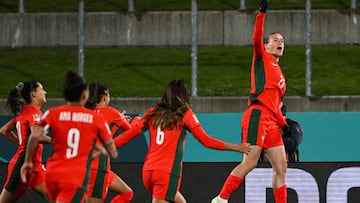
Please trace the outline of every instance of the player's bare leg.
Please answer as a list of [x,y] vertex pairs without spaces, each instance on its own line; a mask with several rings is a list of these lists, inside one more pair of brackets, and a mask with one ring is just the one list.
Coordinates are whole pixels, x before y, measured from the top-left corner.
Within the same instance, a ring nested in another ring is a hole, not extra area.
[[243,161],[239,164],[232,170],[231,175],[234,175],[238,177],[244,178],[250,171],[256,167],[260,156],[262,151],[262,147],[254,145],[251,145],[252,150],[247,154],[244,154],[244,156]]
[[121,202],[126,202],[126,203],[130,202],[133,196],[133,192],[131,188],[118,176],[116,176],[114,180],[110,183],[109,188],[109,190],[114,192],[118,193],[118,195],[112,199],[113,200],[109,203],[116,202],[120,202],[116,200],[121,200]]
[[[175,198],[174,203],[187,203],[185,199],[182,194],[178,191],[175,196]],[[157,198],[153,198],[153,199],[152,203],[169,203],[169,201],[156,199]]]
[[0,203],[10,203],[15,202],[13,203],[17,202],[17,200],[21,197],[18,195],[14,194],[10,192],[5,189],[4,188],[0,196]]
[[274,193],[275,199],[277,203],[286,203],[287,196],[286,185],[285,177],[286,177],[287,162],[286,157],[285,150],[284,146],[275,146],[277,147],[272,147],[265,150],[265,154],[270,163],[271,163],[273,171],[273,182],[272,182]]
[[256,167],[260,156],[262,151],[262,147],[254,145],[252,145],[251,150],[248,154],[244,154],[244,157],[242,162],[235,167],[227,178],[218,196],[212,199],[211,203],[227,203],[230,196],[239,186],[242,182],[244,178],[250,171]]

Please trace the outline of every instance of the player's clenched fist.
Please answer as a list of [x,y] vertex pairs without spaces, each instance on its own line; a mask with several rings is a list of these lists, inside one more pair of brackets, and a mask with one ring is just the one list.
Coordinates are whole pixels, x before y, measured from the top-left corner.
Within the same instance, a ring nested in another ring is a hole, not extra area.
[[260,0],[259,7],[259,11],[265,13],[266,13],[268,6],[268,4],[269,0]]

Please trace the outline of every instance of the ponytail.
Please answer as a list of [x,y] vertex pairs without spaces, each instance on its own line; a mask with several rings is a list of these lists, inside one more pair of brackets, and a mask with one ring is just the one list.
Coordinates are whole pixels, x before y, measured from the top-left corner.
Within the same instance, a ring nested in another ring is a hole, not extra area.
[[24,83],[20,82],[17,84],[15,88],[11,90],[8,96],[7,100],[6,107],[10,108],[10,110],[13,114],[17,115],[21,110],[24,104],[29,104],[32,102],[31,97],[31,92],[36,91],[36,89],[39,85],[38,81],[33,80],[35,81],[28,81]]
[[84,79],[84,78],[72,71],[67,71],[64,83],[63,84],[63,95],[66,101],[69,102],[78,102],[81,98],[83,91],[87,89],[87,85]]
[[94,109],[97,103],[97,99],[96,99],[98,95],[97,92],[97,84],[95,82],[91,82],[93,83],[90,83],[89,88],[89,96],[87,101],[85,105],[85,107],[90,109]]
[[97,82],[91,82],[89,86],[89,95],[87,103],[86,102],[85,107],[89,108],[90,109],[94,109],[95,107],[107,93],[108,89],[106,86],[101,84]]

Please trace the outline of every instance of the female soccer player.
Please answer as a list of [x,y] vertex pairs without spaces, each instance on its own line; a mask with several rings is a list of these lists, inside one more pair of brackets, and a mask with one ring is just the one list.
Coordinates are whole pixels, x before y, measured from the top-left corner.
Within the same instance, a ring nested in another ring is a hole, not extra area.
[[[78,75],[71,71],[67,71],[63,92],[66,104],[58,107],[49,109],[44,115],[39,123],[32,132],[27,146],[27,150],[24,163],[21,169],[21,177],[24,183],[28,181],[27,175],[33,170],[33,163],[31,158],[39,142],[52,143],[52,153],[47,162],[47,168],[45,182],[47,190],[52,200],[58,203],[84,202],[88,184],[90,164],[92,159],[93,151],[97,139],[101,140],[112,159],[117,157],[117,151],[113,143],[110,130],[104,118],[92,110],[88,109],[84,107],[88,97],[88,90],[85,81]],[[44,134],[45,128],[51,130],[51,138]]]
[[[20,82],[9,94],[7,101],[7,105],[11,111],[16,116],[0,128],[0,134],[2,134],[18,145],[18,149],[17,151],[10,161],[8,167],[8,175],[2,192],[0,196],[0,203],[7,203],[16,202],[21,196],[25,195],[28,189],[33,189],[38,192],[47,199],[49,199],[45,188],[45,170],[42,161],[42,156],[43,146],[39,144],[36,148],[34,153],[31,157],[33,162],[33,171],[28,176],[29,181],[26,184],[22,182],[19,175],[20,173],[20,167],[22,166],[30,133],[34,130],[34,125],[38,123],[42,115],[41,108],[46,102],[46,92],[40,82],[36,81],[29,81],[24,83]],[[25,102],[25,105],[20,99],[22,98]],[[16,128],[17,134],[13,133]]]
[[263,43],[264,22],[268,4],[268,0],[260,0],[259,12],[256,17],[256,21],[253,36],[253,43],[254,51],[251,74],[251,86],[249,103],[249,107],[244,113],[241,123],[242,129],[242,138],[243,142],[249,142],[252,148],[251,152],[245,155],[243,161],[235,167],[226,180],[218,196],[213,199],[211,203],[223,203],[227,202],[232,192],[237,189],[245,177],[257,164],[261,153],[263,149],[266,157],[272,165],[273,171],[273,179],[272,186],[276,203],[286,203],[287,199],[287,191],[285,182],[285,178],[287,163],[284,146],[280,129],[287,130],[287,124],[285,118],[281,112],[281,104],[286,88],[285,78],[278,63],[279,59],[283,54],[284,48],[284,41],[282,35],[278,33],[271,33]]
[[[118,193],[111,201],[111,203],[129,203],[133,196],[133,192],[131,188],[116,174],[110,169],[110,161],[108,157],[104,155],[101,155],[92,161],[90,174],[89,185],[87,195],[87,203],[103,203],[106,198],[108,190]],[[110,101],[110,93],[108,88],[102,84],[96,82],[92,82],[89,86],[89,92],[90,92],[86,107],[90,109],[94,109],[98,113],[102,114],[110,127],[111,127],[112,135],[120,128],[123,130],[127,130],[131,128],[130,124],[126,119],[125,115],[109,105]]]
[[169,84],[159,104],[149,109],[141,119],[136,121],[137,122],[132,128],[116,137],[114,140],[116,147],[120,147],[144,131],[149,130],[150,138],[150,142],[142,171],[143,182],[146,188],[152,195],[152,203],[163,203],[167,202],[186,203],[185,199],[179,190],[181,182],[182,172],[182,159],[186,135],[186,131],[190,131],[196,139],[200,141],[205,147],[221,150],[230,150],[248,153],[250,149],[249,144],[245,143],[241,144],[234,144],[221,141],[211,137],[205,132],[190,106],[190,94],[188,88],[183,80],[172,80]]

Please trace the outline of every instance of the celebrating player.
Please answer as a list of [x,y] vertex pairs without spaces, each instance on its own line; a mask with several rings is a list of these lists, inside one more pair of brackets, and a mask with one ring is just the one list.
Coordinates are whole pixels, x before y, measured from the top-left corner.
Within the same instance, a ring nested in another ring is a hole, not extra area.
[[[131,188],[116,174],[110,169],[110,161],[108,157],[104,155],[100,155],[100,156],[94,159],[91,164],[91,168],[88,192],[87,193],[87,203],[102,203],[106,198],[108,189],[119,194],[113,198],[110,203],[129,203],[133,196],[133,192]],[[109,89],[105,86],[101,84],[96,82],[92,82],[89,86],[89,92],[90,92],[86,107],[90,109],[94,109],[98,113],[102,114],[110,127],[112,128],[112,135],[120,128],[123,130],[127,130],[131,128],[130,124],[127,120],[123,113],[121,113],[113,107],[109,106],[110,100],[110,94]]]
[[[16,202],[21,196],[25,195],[28,189],[33,189],[38,192],[47,199],[49,199],[45,187],[45,170],[42,161],[42,156],[43,146],[39,144],[36,148],[34,153],[31,157],[33,162],[33,171],[28,176],[29,180],[26,184],[22,182],[19,175],[20,173],[20,168],[23,163],[23,159],[25,155],[27,145],[30,133],[34,130],[34,125],[38,123],[42,115],[41,108],[46,102],[46,92],[40,82],[33,80],[35,81],[28,81],[24,83],[20,82],[9,94],[7,101],[7,105],[11,110],[11,111],[16,117],[12,119],[3,126],[1,127],[0,132],[2,134],[10,140],[18,145],[18,149],[17,151],[10,161],[8,167],[8,175],[2,192],[0,196],[0,203],[7,203]],[[24,99],[25,104],[21,103],[20,97]],[[16,128],[17,134],[13,133]]]
[[[27,147],[24,164],[21,169],[21,177],[24,182],[30,181],[27,175],[33,171],[33,163],[31,158],[37,145],[42,142],[48,143],[52,143],[53,147],[52,155],[47,162],[46,180],[45,178],[46,188],[52,200],[58,203],[84,202],[88,184],[90,164],[92,159],[93,149],[97,139],[101,140],[111,157],[117,157],[117,151],[113,143],[110,130],[104,118],[93,111],[84,107],[88,97],[88,90],[85,81],[78,75],[71,71],[67,71],[63,92],[66,104],[59,107],[49,109],[44,115],[39,124],[35,126],[31,134]],[[46,129],[49,129],[51,133],[51,138],[44,134]]]
[[258,13],[256,19],[253,35],[253,43],[254,53],[252,63],[250,96],[248,109],[244,113],[241,123],[242,129],[242,138],[243,142],[249,142],[252,148],[251,152],[245,155],[243,160],[240,164],[236,166],[227,178],[218,196],[213,199],[211,203],[223,203],[227,202],[232,192],[237,189],[245,177],[257,164],[261,153],[263,149],[266,157],[272,165],[273,171],[273,181],[272,183],[274,196],[277,203],[286,203],[287,199],[287,191],[285,182],[285,178],[287,163],[284,146],[280,129],[281,128],[286,132],[288,127],[285,118],[281,112],[281,107],[282,99],[286,89],[286,85],[284,76],[278,62],[284,51],[284,41],[282,35],[278,33],[271,33],[264,42],[263,40],[264,24],[266,12],[268,5],[268,0],[261,0]]
[[143,182],[146,188],[152,195],[152,203],[163,203],[167,202],[186,203],[185,199],[179,190],[181,182],[182,172],[182,158],[186,136],[186,132],[190,131],[194,136],[198,140],[206,147],[221,150],[230,150],[248,153],[250,149],[249,144],[234,144],[221,141],[211,137],[205,132],[195,114],[191,109],[189,101],[190,95],[188,88],[183,80],[172,80],[169,84],[159,104],[149,109],[141,119],[136,121],[137,123],[130,129],[121,134],[113,140],[118,148],[123,145],[144,131],[149,130],[150,136],[150,142],[142,171]]

